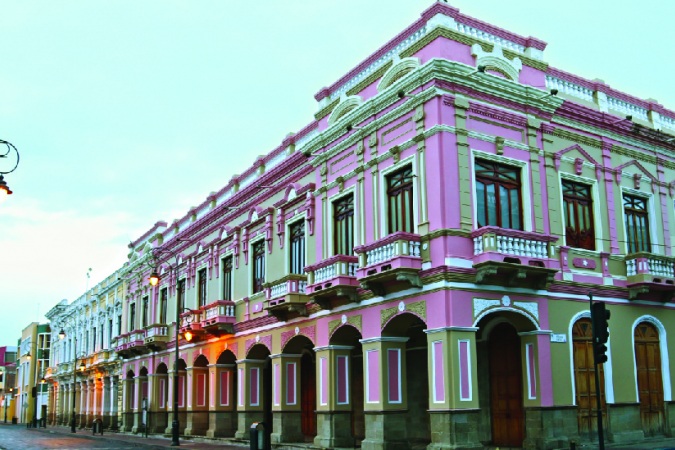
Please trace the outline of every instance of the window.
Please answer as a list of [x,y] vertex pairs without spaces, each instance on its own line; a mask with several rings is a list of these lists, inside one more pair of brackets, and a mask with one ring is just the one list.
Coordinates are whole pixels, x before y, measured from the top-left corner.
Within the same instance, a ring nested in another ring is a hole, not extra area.
[[387,176],[388,220],[388,232],[393,233],[398,231],[413,232],[413,181],[412,166],[408,166]]
[[142,309],[143,307],[142,314],[142,319],[141,317],[142,322],[142,326],[143,328],[147,326],[148,324],[148,315],[149,311],[148,310],[149,302],[149,298],[150,297],[146,296],[142,298]]
[[485,226],[497,226],[503,228],[522,230],[522,216],[521,193],[520,169],[515,167],[507,166],[490,161],[484,161],[476,159],[475,164],[477,210],[477,224],[479,228]]
[[110,319],[108,321],[108,338],[106,348],[109,348],[111,343],[111,340],[113,336],[113,321],[114,320]]
[[97,351],[97,331],[96,327],[94,327],[92,333],[92,351],[95,352]]
[[118,315],[117,318],[117,331],[116,336],[119,336],[122,332],[122,319],[121,315]]
[[354,235],[354,195],[348,195],[333,202],[333,219],[334,223],[333,238],[333,245],[334,255],[353,255]]
[[566,180],[562,180],[562,187],[565,221],[565,225],[566,245],[573,247],[591,250],[595,250],[595,236],[593,222],[591,186],[577,183]]
[[222,262],[222,296],[224,300],[232,300],[233,261],[233,256],[229,256],[224,258]]
[[185,301],[185,279],[181,279],[178,281],[177,288],[177,306],[179,310],[179,312],[183,310],[184,309]]
[[159,323],[161,324],[166,324],[167,313],[168,291],[167,287],[160,290],[160,300]]
[[263,291],[263,285],[265,281],[265,256],[264,241],[262,240],[253,244],[253,289],[253,293],[257,293]]
[[649,201],[645,198],[624,194],[623,199],[627,240],[627,249],[628,253],[645,252],[651,252],[651,247],[649,229],[648,212],[647,207]]
[[129,307],[129,327],[128,331],[132,331],[136,329],[136,305],[135,303],[131,303]]
[[206,299],[207,293],[206,286],[207,276],[207,272],[206,268],[203,268],[198,271],[198,307],[206,306]]
[[295,274],[304,274],[305,260],[305,225],[304,220],[293,223],[290,226],[290,273]]

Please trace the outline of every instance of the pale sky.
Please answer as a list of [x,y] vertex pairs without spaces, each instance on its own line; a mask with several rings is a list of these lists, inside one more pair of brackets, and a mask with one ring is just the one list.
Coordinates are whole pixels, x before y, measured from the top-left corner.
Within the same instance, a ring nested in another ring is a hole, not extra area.
[[[24,327],[31,321],[46,321],[43,314],[64,298],[72,301],[124,263],[128,245],[159,220],[172,222],[248,167],[260,155],[273,150],[287,134],[308,125],[317,109],[314,93],[331,84],[414,21],[433,0],[308,0],[224,1],[114,0],[0,1],[0,138],[12,142],[20,151],[21,163],[15,172],[4,177],[14,192],[0,208],[0,345],[14,345]],[[599,78],[619,90],[643,99],[652,98],[675,110],[673,46],[675,6],[673,0],[536,2],[532,0],[450,0],[461,12],[525,36],[534,36],[549,43],[543,58],[552,66],[590,79]]]

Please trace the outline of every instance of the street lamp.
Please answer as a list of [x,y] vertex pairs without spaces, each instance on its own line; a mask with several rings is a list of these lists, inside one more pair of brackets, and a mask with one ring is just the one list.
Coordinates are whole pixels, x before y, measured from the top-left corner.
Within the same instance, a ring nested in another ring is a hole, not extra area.
[[9,142],[4,140],[0,139],[0,145],[4,145],[5,149],[4,154],[0,149],[0,159],[11,159],[13,154],[17,155],[16,156],[16,161],[9,164],[10,169],[6,170],[0,170],[0,203],[9,195],[13,193],[9,187],[4,179],[4,175],[12,172],[18,167],[19,161],[19,153],[15,146]]
[[[78,359],[82,359],[79,369],[82,373],[86,368],[84,361],[84,357],[86,356],[86,353],[82,352],[78,354],[77,351],[77,340],[76,336],[73,337],[74,347],[73,376],[72,408],[71,423],[71,433],[76,433],[76,419],[75,415],[76,407],[76,399],[75,390],[77,370],[78,369],[77,364]],[[63,329],[59,333],[59,338],[63,339],[66,335]]]
[[[180,300],[178,290],[178,274],[179,258],[178,254],[173,254],[168,250],[156,249],[153,255],[156,267],[156,261],[161,253],[171,253],[175,258],[175,265],[169,265],[169,273],[173,275],[176,285],[175,345],[175,352],[173,378],[173,409],[172,432],[172,441],[171,446],[180,446],[179,435],[178,399],[179,391],[178,387],[179,379],[178,373],[179,351],[179,341],[180,337],[179,332],[180,314],[184,311],[183,305],[178,303]],[[160,281],[160,276],[155,267],[149,277],[149,281],[152,286],[157,286]],[[185,335],[185,339],[189,342],[192,338],[192,334],[191,329],[188,324]]]

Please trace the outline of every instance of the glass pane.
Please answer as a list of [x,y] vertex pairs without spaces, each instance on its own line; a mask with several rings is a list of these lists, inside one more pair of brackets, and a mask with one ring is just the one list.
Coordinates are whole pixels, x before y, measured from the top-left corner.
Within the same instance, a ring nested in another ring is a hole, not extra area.
[[512,189],[509,191],[510,197],[510,201],[511,223],[511,228],[520,230],[522,227],[520,221],[520,212],[519,191],[516,189]]
[[486,217],[485,192],[485,185],[481,182],[477,182],[476,185],[477,196],[476,194],[477,202],[477,209],[476,207],[477,215],[477,221],[478,227],[481,227],[487,225]]
[[487,221],[486,225],[498,225],[497,220],[497,202],[495,190],[495,185],[491,184],[486,186],[486,190],[487,214]]

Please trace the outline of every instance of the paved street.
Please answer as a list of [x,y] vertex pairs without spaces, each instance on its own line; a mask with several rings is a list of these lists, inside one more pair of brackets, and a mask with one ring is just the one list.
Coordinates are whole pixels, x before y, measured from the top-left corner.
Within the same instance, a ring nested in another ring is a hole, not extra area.
[[[108,434],[92,436],[91,431],[82,430],[75,434],[71,434],[68,428],[61,427],[42,429],[28,429],[21,425],[10,425],[0,424],[0,450],[34,450],[57,449],[79,450],[100,449],[159,449],[176,448],[170,447],[171,439],[153,437],[147,438],[138,435],[116,434]],[[247,449],[247,446],[228,445],[224,443],[203,443],[182,439],[180,448],[199,450],[223,449],[240,450]]]

